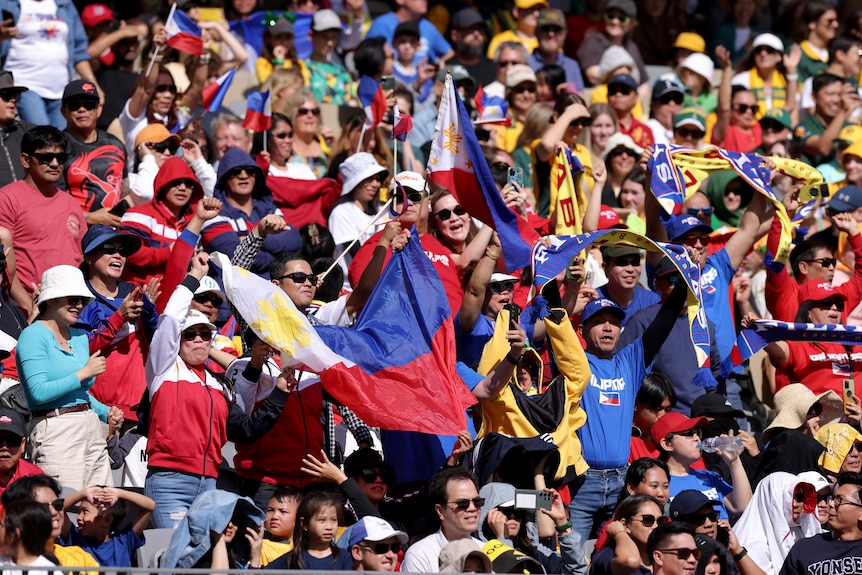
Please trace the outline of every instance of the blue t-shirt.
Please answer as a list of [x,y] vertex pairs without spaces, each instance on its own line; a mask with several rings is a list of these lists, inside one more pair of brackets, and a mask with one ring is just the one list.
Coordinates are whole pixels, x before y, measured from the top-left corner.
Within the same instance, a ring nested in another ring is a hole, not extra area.
[[724,498],[732,492],[733,488],[716,472],[690,468],[688,476],[679,476],[671,475],[669,487],[669,501],[672,501],[677,494],[685,490],[694,490],[699,491],[711,501],[718,501],[722,504],[716,507],[719,511],[719,519],[728,519],[727,511],[723,503]]
[[[306,550],[302,550],[302,561],[304,570],[309,571],[324,571],[328,570],[337,571],[353,571],[353,560],[351,554],[341,549],[337,557],[333,554],[323,558],[312,557]],[[290,552],[277,558],[262,568],[265,570],[287,570],[287,558],[290,554]]]
[[592,374],[581,400],[581,406],[587,414],[586,424],[577,432],[582,443],[584,459],[592,469],[612,469],[627,465],[630,446],[629,438],[633,419],[635,398],[647,369],[644,363],[643,341],[640,338],[613,355],[611,359],[601,359],[589,353],[586,354]]
[[[495,320],[480,313],[470,333],[466,333],[461,329],[460,310],[454,320],[454,325],[456,337],[456,343],[457,359],[471,367],[475,367],[480,361],[484,347],[494,334]],[[525,323],[524,313],[520,318],[520,327],[526,331],[528,340],[532,341],[534,333],[534,324]]]
[[733,315],[730,302],[729,288],[736,270],[731,264],[730,259],[724,248],[707,258],[700,279],[702,295],[702,302],[706,315],[714,324],[716,336],[716,343],[722,358],[729,356],[736,342],[736,333]]
[[101,566],[131,567],[131,559],[136,550],[145,544],[145,537],[134,532],[131,525],[113,534],[108,541],[100,543],[90,538],[83,537],[74,522],[67,537],[60,539],[60,544],[66,546],[78,546],[92,555]]
[[[420,43],[413,62],[417,63],[424,58],[430,58],[431,62],[436,63],[440,58],[451,50],[451,46],[435,27],[427,19],[423,18],[418,21],[420,36]],[[395,30],[401,22],[392,11],[373,19],[365,38],[383,37],[391,44]]]
[[[633,298],[627,306],[614,302],[624,310],[625,314],[622,324],[623,328],[634,314],[640,310],[660,302],[660,296],[655,292],[645,289],[640,286],[635,286]],[[597,289],[601,297],[614,301],[607,291],[607,284]]]

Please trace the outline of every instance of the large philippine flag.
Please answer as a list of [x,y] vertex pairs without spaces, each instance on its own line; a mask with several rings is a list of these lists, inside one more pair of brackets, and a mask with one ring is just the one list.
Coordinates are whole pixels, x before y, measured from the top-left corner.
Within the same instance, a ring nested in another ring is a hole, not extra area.
[[496,186],[463,102],[457,93],[451,75],[447,75],[427,168],[429,178],[450,191],[469,214],[495,229],[500,239],[507,271],[515,271],[531,264],[531,245],[540,239],[526,220],[507,207]]
[[306,368],[319,374],[324,388],[339,402],[349,407],[367,424],[385,429],[453,435],[466,428],[465,409],[477,401],[456,371],[453,318],[442,283],[413,230],[410,240],[403,251],[392,256],[354,327],[322,326],[313,327],[287,296],[273,284],[245,270],[223,263],[225,289],[229,299],[261,338],[283,352],[282,364]]
[[198,56],[202,54],[203,46],[203,42],[201,29],[190,17],[180,10],[176,10],[176,4],[174,4],[171,9],[166,25],[167,39],[165,44],[177,50]]

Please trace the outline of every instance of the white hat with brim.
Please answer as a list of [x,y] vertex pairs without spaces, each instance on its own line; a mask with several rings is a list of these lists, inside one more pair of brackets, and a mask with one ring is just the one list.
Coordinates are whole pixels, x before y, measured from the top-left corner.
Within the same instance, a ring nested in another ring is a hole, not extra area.
[[339,170],[343,183],[341,195],[345,195],[353,191],[365,180],[381,173],[385,174],[389,173],[388,169],[378,164],[373,155],[367,152],[359,152],[349,157],[340,165]]
[[767,46],[779,52],[784,52],[784,44],[778,36],[770,33],[763,33],[754,38],[752,49],[762,46]]
[[192,327],[199,325],[205,325],[213,332],[217,331],[216,325],[212,324],[204,314],[195,310],[190,310],[187,314],[182,326],[181,331],[182,332]]
[[40,291],[37,301],[37,307],[48,301],[64,297],[84,297],[87,305],[95,299],[93,295],[87,286],[80,268],[68,265],[59,265],[48,269],[42,275]]
[[693,53],[688,56],[679,64],[679,68],[685,68],[704,78],[708,84],[712,84],[715,67],[711,58],[705,54],[699,53]]

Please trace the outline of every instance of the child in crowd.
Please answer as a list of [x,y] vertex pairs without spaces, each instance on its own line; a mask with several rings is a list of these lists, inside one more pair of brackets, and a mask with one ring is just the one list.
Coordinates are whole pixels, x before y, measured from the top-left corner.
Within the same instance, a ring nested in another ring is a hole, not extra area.
[[[39,575],[59,575],[63,572],[52,569],[43,571],[32,569],[39,566],[55,567],[56,563],[45,556],[45,542],[51,538],[52,526],[52,518],[47,506],[41,503],[31,500],[18,500],[10,503],[5,507],[2,522],[2,535],[0,535],[0,547],[8,554],[15,565],[29,567],[28,574]],[[3,573],[15,573],[17,572],[4,570]]]
[[[155,507],[155,502],[147,496],[113,487],[90,487],[64,498],[64,509],[67,510],[80,502],[76,525],[70,525],[62,534],[60,540],[62,545],[77,545],[93,555],[100,564],[121,567],[131,567],[131,559],[137,548],[145,544],[143,532],[148,525]],[[134,520],[126,527],[122,529],[118,528],[126,514],[126,501],[138,507]]]
[[577,90],[570,89],[566,82],[565,71],[561,66],[554,64],[546,64],[536,72],[537,82],[537,99],[541,102],[547,102],[553,105],[560,93],[567,91],[574,92]]
[[265,536],[262,547],[261,556],[261,564],[266,565],[293,549],[293,536],[298,507],[302,499],[302,495],[297,489],[287,486],[277,488],[270,498],[266,509]]
[[712,92],[712,79],[715,69],[712,60],[704,54],[694,52],[683,60],[678,69],[678,77],[686,91],[684,102],[685,107],[693,106],[703,109],[708,116],[718,108],[718,99]]
[[271,562],[268,566],[269,569],[288,569],[349,571],[354,567],[351,555],[336,547],[335,540],[341,517],[341,506],[332,495],[321,492],[314,492],[305,496],[300,503],[296,513],[294,548],[288,553]]
[[257,60],[255,66],[257,76],[260,83],[265,82],[276,68],[302,70],[303,66],[297,58],[294,40],[294,31],[292,23],[282,16],[276,19],[272,25],[268,25],[263,37],[263,48],[260,56]]
[[395,30],[392,42],[392,46],[395,52],[395,60],[393,72],[396,82],[408,87],[413,86],[418,77],[418,68],[414,60],[420,44],[420,35],[417,23],[407,21],[399,24]]

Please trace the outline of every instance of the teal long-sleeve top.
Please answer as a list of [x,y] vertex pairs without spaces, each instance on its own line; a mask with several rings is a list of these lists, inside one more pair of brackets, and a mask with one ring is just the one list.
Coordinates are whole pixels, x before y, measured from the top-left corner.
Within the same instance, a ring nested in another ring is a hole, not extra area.
[[28,406],[31,411],[40,411],[73,406],[77,404],[89,403],[100,418],[105,422],[107,415],[108,407],[99,402],[88,393],[95,381],[93,377],[80,382],[76,372],[86,364],[90,356],[87,332],[76,328],[70,328],[71,334],[70,344],[72,354],[61,348],[51,331],[40,321],[36,321],[21,332],[16,350],[16,364]]

